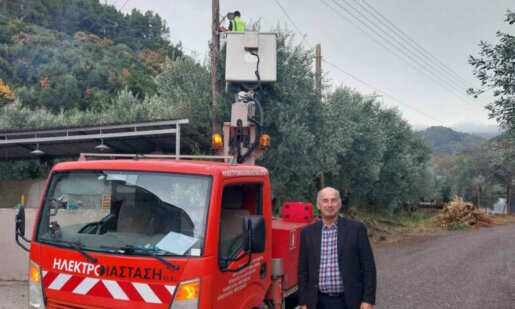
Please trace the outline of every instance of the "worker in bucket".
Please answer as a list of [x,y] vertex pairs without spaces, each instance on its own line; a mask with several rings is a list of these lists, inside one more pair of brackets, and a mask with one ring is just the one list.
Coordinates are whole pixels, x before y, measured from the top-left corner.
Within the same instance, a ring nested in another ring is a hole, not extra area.
[[230,27],[228,29],[224,27],[220,27],[220,31],[224,32],[225,33],[229,31],[238,32],[244,32],[245,30],[245,24],[241,19],[241,15],[239,11],[235,11],[234,13],[230,14],[228,14],[229,22],[230,22],[228,27]]
[[372,309],[375,303],[376,285],[376,273],[375,262],[365,226],[361,222],[347,219],[338,215],[342,205],[339,192],[335,188],[327,187],[318,192],[316,204],[321,214],[321,220],[306,226],[301,232],[298,267],[299,303],[302,309]]

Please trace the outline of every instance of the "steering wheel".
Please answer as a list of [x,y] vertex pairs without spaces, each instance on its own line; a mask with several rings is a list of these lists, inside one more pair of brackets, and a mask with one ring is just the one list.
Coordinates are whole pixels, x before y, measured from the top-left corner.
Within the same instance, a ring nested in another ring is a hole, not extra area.
[[108,223],[112,222],[116,217],[116,215],[111,213],[106,216],[100,220],[96,222],[92,222],[87,224],[81,228],[78,232],[79,233],[96,234],[105,234],[107,231],[107,227]]

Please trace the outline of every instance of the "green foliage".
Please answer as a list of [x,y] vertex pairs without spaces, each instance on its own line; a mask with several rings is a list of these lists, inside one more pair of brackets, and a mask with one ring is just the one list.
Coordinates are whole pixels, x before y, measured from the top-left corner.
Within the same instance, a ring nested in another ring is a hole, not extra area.
[[490,151],[493,152],[491,161],[493,172],[494,177],[499,184],[506,188],[506,193],[512,185],[512,180],[515,174],[515,146],[513,141],[506,136],[502,136],[489,142],[490,147]]
[[328,144],[333,152],[336,165],[328,171],[327,178],[330,183],[335,183],[338,188],[350,187],[349,195],[352,205],[373,205],[378,209],[388,212],[398,207],[399,203],[416,204],[421,195],[422,191],[419,186],[426,175],[426,168],[425,163],[428,159],[429,150],[423,141],[412,132],[408,124],[404,121],[396,110],[383,108],[372,100],[367,99],[355,92],[345,88],[337,88],[328,98],[326,105],[327,121],[329,125],[328,136]]
[[404,225],[407,224],[419,224],[428,222],[431,218],[435,216],[435,213],[431,212],[416,211],[408,212],[401,211],[397,212],[394,212],[393,215],[389,217],[392,221],[397,222]]
[[174,117],[188,119],[198,127],[201,132],[207,135],[211,132],[211,79],[210,72],[204,67],[191,58],[187,57],[182,57],[174,61],[168,61],[162,73],[158,75],[155,79],[160,99],[166,103]]
[[135,9],[129,14],[125,15],[117,10],[114,6],[102,4],[100,0],[54,0],[50,1],[36,0],[26,0],[22,1],[16,0],[1,0],[0,5],[0,14],[13,19],[18,19],[26,23],[33,24],[65,33],[70,36],[77,32],[82,31],[95,35],[101,38],[108,38],[116,44],[122,43],[126,44],[135,50],[165,48],[171,53],[179,51],[176,49],[169,49],[170,45],[169,36],[170,32],[164,20],[157,14],[150,11],[143,13]]
[[45,178],[48,174],[52,166],[48,164],[44,163],[43,164],[38,160],[31,160],[27,161],[0,161],[0,180],[17,180],[32,179]]
[[21,101],[18,99],[0,109],[0,129],[12,129],[62,127],[62,126],[103,124],[157,120],[162,119],[178,118],[173,105],[157,96],[147,97],[142,100],[132,93],[126,88],[118,93],[110,104],[102,105],[99,111],[62,110],[58,113],[54,113],[45,108],[40,108],[34,109],[22,105]]
[[378,181],[382,163],[381,161],[386,148],[386,137],[383,131],[376,127],[380,119],[380,106],[371,100],[367,100],[357,93],[345,88],[338,88],[327,98],[327,105],[328,123],[335,124],[327,131],[330,137],[329,144],[333,146],[331,150],[335,153],[336,166],[328,176],[329,183],[338,183],[342,186],[350,186],[350,194],[351,204],[368,205],[368,194],[372,189],[374,183]]
[[[100,110],[101,106],[110,103],[110,98],[126,87],[141,99],[156,93],[157,87],[149,73],[155,75],[161,72],[166,56],[175,59],[183,54],[177,48],[171,45],[168,38],[169,30],[159,15],[150,12],[142,13],[136,10],[125,16],[112,6],[101,5],[98,0],[58,0],[54,1],[26,0],[19,5],[17,1],[5,0],[0,3],[0,76],[11,88],[24,105],[35,107],[45,107],[56,112],[60,110],[84,109]],[[143,50],[146,57],[142,57]]]
[[316,193],[316,179],[320,175],[321,167],[319,160],[323,150],[317,138],[317,131],[322,122],[320,108],[314,89],[314,75],[312,71],[313,61],[312,51],[307,51],[299,46],[294,46],[291,34],[284,30],[278,29],[277,46],[277,87],[263,89],[267,93],[261,97],[264,104],[265,122],[264,120],[265,132],[271,136],[273,146],[260,163],[269,168],[275,198],[278,205],[287,200],[295,200],[312,199]]
[[458,155],[451,155],[434,158],[433,162],[436,181],[437,193],[433,198],[443,202],[447,202],[451,200],[453,196],[461,196],[464,200],[469,201],[480,207],[492,207],[500,196],[504,196],[510,184],[512,175],[515,170],[514,155],[513,147],[509,139],[503,138],[497,138],[472,147],[464,151]]
[[463,230],[467,230],[471,228],[470,224],[467,222],[463,222],[465,223],[455,223],[449,227],[448,228],[449,231]]
[[14,102],[3,107],[0,114],[0,129],[13,129],[34,128],[55,127],[63,125],[66,121],[64,121],[65,117],[65,113],[54,114],[45,109],[40,109],[35,111],[27,107],[24,107],[18,98]]
[[[515,80],[513,76],[515,69],[515,36],[509,33],[502,33],[498,31],[497,35],[499,42],[496,46],[482,40],[479,45],[481,50],[478,57],[469,56],[469,62],[474,68],[474,75],[480,80],[482,89],[469,89],[468,93],[476,96],[488,90],[493,89],[493,94],[496,99],[487,106],[491,118],[495,118],[501,126],[507,130],[515,139]],[[515,12],[508,10],[505,21],[512,25],[515,23]]]

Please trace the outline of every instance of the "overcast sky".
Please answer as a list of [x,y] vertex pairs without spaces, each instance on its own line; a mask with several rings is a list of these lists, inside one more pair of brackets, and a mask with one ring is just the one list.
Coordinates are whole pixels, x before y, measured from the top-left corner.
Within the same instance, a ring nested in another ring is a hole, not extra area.
[[[261,20],[261,31],[269,31],[278,25],[285,26],[295,34],[297,43],[311,49],[317,42],[322,45],[323,70],[327,82],[332,86],[344,85],[355,89],[364,94],[384,95],[377,100],[383,100],[385,105],[398,107],[405,119],[415,127],[434,125],[443,125],[467,130],[466,125],[495,125],[495,120],[489,120],[487,111],[482,107],[491,97],[481,97],[477,100],[465,95],[465,89],[472,86],[477,87],[478,83],[472,72],[471,66],[467,63],[469,55],[478,55],[480,39],[494,43],[498,42],[495,34],[497,30],[513,33],[514,28],[503,21],[507,9],[515,9],[514,0],[281,0],[266,0],[254,1],[220,0],[220,14],[224,15],[229,11],[239,10],[245,22]],[[170,29],[172,43],[181,42],[187,54],[195,54],[200,61],[208,55],[211,21],[211,0],[106,0],[126,13],[135,8],[154,11],[165,19]],[[399,30],[409,36],[402,39],[394,33],[402,34]],[[386,41],[392,42],[399,50]],[[421,46],[424,51],[416,51]]]

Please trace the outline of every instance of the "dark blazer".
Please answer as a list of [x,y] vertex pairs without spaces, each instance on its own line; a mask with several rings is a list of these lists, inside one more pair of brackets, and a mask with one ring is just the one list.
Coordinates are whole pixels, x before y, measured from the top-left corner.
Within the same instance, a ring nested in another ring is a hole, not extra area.
[[[362,301],[375,304],[376,284],[376,275],[375,262],[365,226],[360,222],[339,217],[337,222],[338,234],[338,245],[337,243],[339,267],[343,282],[346,303],[348,309],[358,309]],[[298,267],[299,305],[307,305],[307,309],[316,309],[318,298],[318,287],[321,247],[322,221],[321,220],[307,226],[302,230],[301,235]]]

